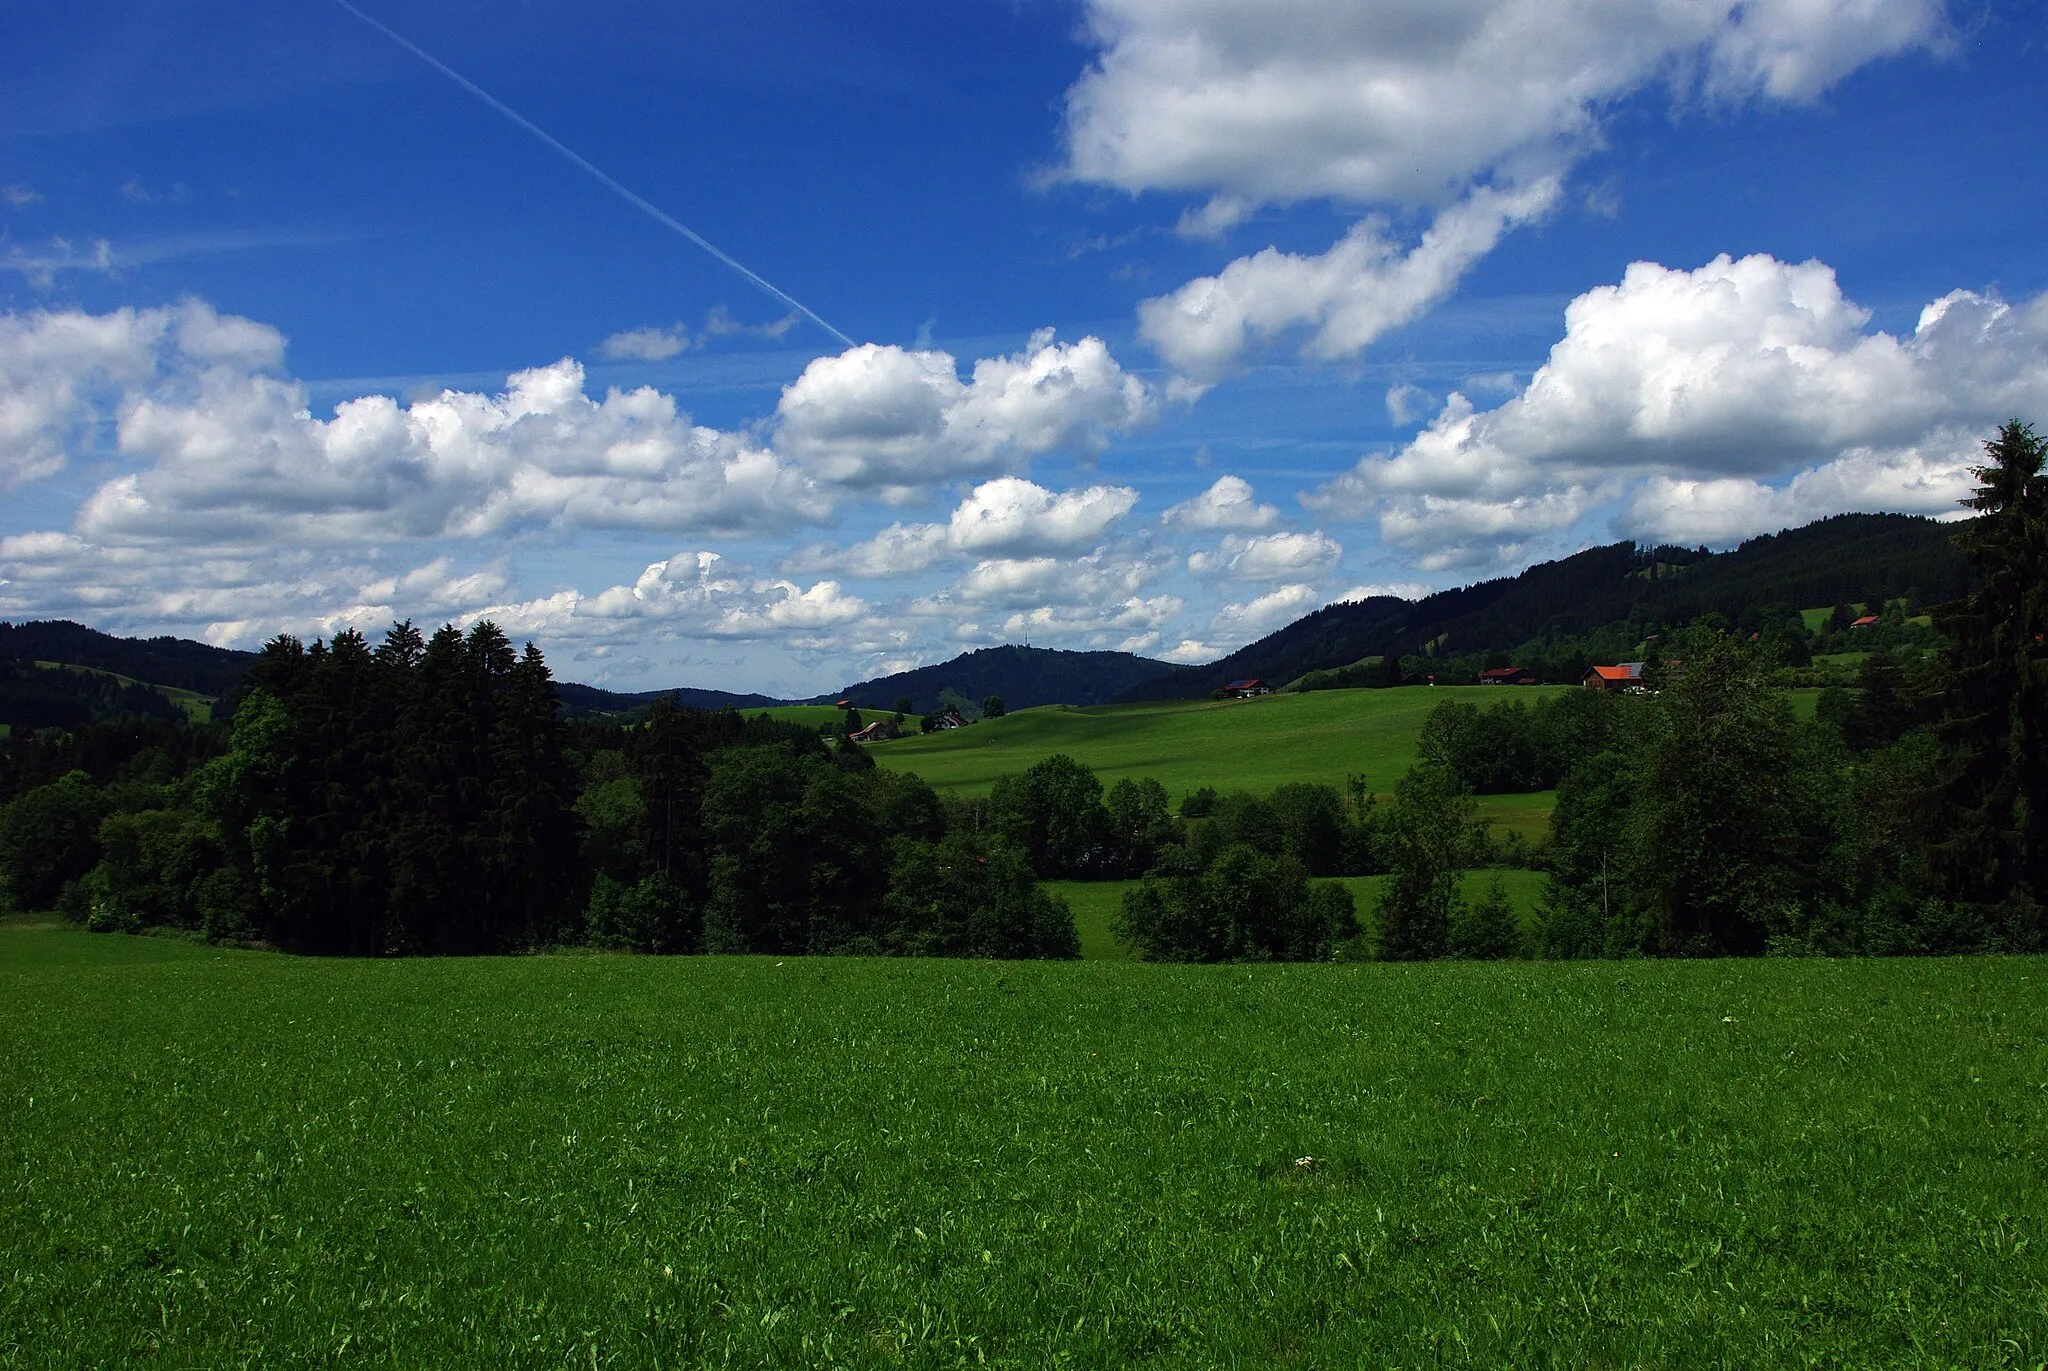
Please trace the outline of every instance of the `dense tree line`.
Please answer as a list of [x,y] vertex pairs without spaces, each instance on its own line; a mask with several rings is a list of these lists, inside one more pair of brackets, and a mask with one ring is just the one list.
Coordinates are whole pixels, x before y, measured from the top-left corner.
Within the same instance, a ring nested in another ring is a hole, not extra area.
[[230,725],[203,729],[149,720],[10,740],[0,821],[0,884],[17,906],[62,908],[100,929],[179,928],[309,952],[363,955],[502,952],[586,943],[661,952],[882,953],[1037,957],[1076,955],[1076,937],[1066,905],[1038,887],[1030,861],[1002,835],[959,828],[921,780],[877,770],[856,745],[831,748],[810,728],[657,702],[640,724],[561,720],[548,667],[531,644],[520,654],[491,623],[426,637],[399,623],[374,648],[353,631],[310,645],[281,636],[259,654]]

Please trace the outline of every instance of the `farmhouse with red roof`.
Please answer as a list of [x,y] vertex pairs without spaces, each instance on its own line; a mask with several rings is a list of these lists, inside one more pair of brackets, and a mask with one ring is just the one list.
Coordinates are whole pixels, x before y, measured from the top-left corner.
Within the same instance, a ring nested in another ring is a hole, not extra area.
[[1582,683],[1587,689],[1629,691],[1642,689],[1642,677],[1644,664],[1640,661],[1613,665],[1597,665],[1590,668],[1582,678]]

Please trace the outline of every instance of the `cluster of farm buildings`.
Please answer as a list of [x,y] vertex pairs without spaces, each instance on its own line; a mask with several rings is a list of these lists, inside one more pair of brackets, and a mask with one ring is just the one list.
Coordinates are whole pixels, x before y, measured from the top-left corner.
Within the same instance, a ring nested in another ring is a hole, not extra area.
[[[1591,666],[1582,676],[1581,685],[1588,689],[1604,691],[1630,691],[1642,689],[1644,663],[1638,662]],[[1480,685],[1535,685],[1540,683],[1537,673],[1531,669],[1519,667],[1503,667],[1481,671],[1479,678]]]

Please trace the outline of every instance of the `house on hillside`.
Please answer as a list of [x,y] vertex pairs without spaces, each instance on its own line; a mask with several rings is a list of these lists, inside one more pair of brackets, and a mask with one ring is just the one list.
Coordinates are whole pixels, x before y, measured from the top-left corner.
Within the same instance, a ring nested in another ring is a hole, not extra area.
[[1874,628],[1879,625],[1880,619],[1878,615],[1872,614],[1867,614],[1853,620],[1849,626],[1853,629],[1858,628]]
[[1538,685],[1538,674],[1531,668],[1510,666],[1484,670],[1479,673],[1479,684],[1484,685]]
[[866,743],[890,740],[900,736],[900,729],[893,719],[883,718],[870,723],[863,728],[845,735],[856,743]]
[[1224,689],[1232,697],[1241,699],[1273,694],[1272,687],[1261,679],[1247,678],[1227,683]]
[[1613,665],[1597,665],[1590,668],[1582,678],[1582,684],[1585,688],[1594,690],[1631,692],[1643,690],[1642,678],[1644,665],[1641,661]]
[[948,706],[929,716],[931,731],[947,731],[966,726],[969,722],[953,706]]

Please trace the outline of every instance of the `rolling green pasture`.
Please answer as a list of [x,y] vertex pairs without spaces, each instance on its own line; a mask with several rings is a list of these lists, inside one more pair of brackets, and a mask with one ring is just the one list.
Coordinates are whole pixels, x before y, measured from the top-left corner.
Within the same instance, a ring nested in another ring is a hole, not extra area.
[[287,958],[155,939],[0,930],[0,1366],[585,1367],[2036,1367],[2048,1358],[2048,962],[2019,959],[1246,967],[595,957],[370,962]]
[[[741,711],[749,717],[764,713],[781,720],[800,723],[813,728],[829,723],[836,727],[843,722],[845,711],[829,705],[795,705],[777,706]],[[902,729],[914,734],[919,726],[921,715],[907,714]],[[893,711],[864,711],[862,715],[864,722],[872,722],[876,719],[892,717]]]
[[1507,698],[1533,699],[1573,687],[1461,688],[1427,686],[1277,694],[1250,700],[1165,702],[1091,707],[1051,706],[1029,709],[953,732],[903,739],[873,753],[882,765],[915,772],[937,788],[984,794],[999,775],[1022,772],[1048,755],[1065,752],[1093,768],[1106,786],[1125,776],[1158,778],[1175,801],[1198,787],[1265,792],[1291,781],[1315,781],[1343,787],[1347,774],[1363,773],[1376,791],[1387,792],[1414,760],[1415,740],[1429,711],[1444,699],[1466,699],[1483,704]]
[[742,711],[748,718],[763,714],[783,721],[800,723],[812,727],[818,727],[828,723],[837,725],[844,719],[844,711],[830,705],[787,705],[750,709]]

